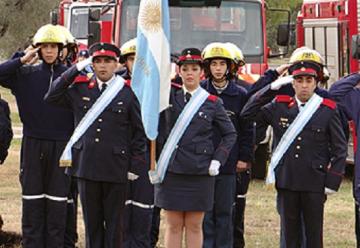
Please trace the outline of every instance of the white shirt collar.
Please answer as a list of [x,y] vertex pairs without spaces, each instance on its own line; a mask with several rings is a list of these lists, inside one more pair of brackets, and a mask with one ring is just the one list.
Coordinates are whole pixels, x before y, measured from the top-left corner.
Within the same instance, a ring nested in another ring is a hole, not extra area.
[[107,84],[109,87],[110,84],[113,80],[115,76],[114,74],[109,80],[105,82],[101,81],[98,77],[97,79],[96,77],[98,85],[100,91],[102,88],[103,84]]
[[299,100],[295,94],[295,99],[297,103],[299,109],[305,108],[304,107],[304,106],[306,103],[305,101],[305,103]]
[[184,92],[184,95],[187,93],[191,94],[192,96],[195,92],[200,86],[199,86],[195,89],[191,91],[190,91],[187,89],[186,88],[183,84],[182,87],[182,88]]

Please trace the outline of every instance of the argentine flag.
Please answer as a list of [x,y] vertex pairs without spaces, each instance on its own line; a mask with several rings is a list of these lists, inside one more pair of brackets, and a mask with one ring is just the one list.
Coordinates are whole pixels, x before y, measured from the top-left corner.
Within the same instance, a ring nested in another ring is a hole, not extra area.
[[133,70],[132,83],[132,88],[136,95],[140,103],[143,123],[147,137],[151,140],[155,140],[158,133],[158,129],[159,113],[163,110],[168,107],[170,90],[171,85],[170,80],[171,67],[170,52],[170,26],[168,0],[141,0],[139,8],[137,35],[136,56]]

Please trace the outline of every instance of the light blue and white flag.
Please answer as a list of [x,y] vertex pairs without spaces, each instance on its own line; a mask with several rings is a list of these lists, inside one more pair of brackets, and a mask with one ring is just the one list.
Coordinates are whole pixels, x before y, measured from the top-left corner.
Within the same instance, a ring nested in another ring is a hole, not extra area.
[[139,8],[137,35],[136,55],[131,85],[140,103],[143,123],[147,137],[151,140],[155,140],[158,133],[158,129],[159,113],[169,105],[171,62],[170,57],[170,26],[168,0],[141,0]]

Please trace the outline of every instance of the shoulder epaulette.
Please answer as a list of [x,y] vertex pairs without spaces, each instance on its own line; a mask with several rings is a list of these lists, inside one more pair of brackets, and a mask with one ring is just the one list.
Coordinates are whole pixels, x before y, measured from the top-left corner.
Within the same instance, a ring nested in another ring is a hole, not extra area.
[[293,98],[287,95],[278,95],[275,97],[275,101],[281,103],[290,103],[293,99]]
[[213,102],[216,102],[218,98],[217,96],[213,95],[210,94],[207,99]]
[[322,105],[324,105],[330,108],[331,109],[335,109],[336,107],[336,102],[332,100],[325,98],[324,98],[322,102]]
[[76,83],[88,83],[89,81],[89,80],[88,76],[84,75],[80,75],[76,77],[73,82]]
[[178,89],[182,88],[182,85],[175,83],[171,82],[171,86]]
[[127,80],[125,80],[124,84],[129,87],[131,86],[131,80],[129,79]]

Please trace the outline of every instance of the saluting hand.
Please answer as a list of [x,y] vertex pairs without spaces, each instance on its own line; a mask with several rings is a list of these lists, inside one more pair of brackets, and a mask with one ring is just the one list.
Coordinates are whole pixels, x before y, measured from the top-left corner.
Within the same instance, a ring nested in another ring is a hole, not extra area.
[[39,47],[35,48],[33,47],[29,47],[24,51],[25,53],[25,55],[20,58],[21,63],[24,64],[32,64],[30,63],[35,61],[33,60],[37,60],[37,52],[38,52],[40,48]]
[[284,64],[282,65],[281,65],[278,67],[276,69],[277,72],[280,76],[286,72],[290,65],[291,64]]

